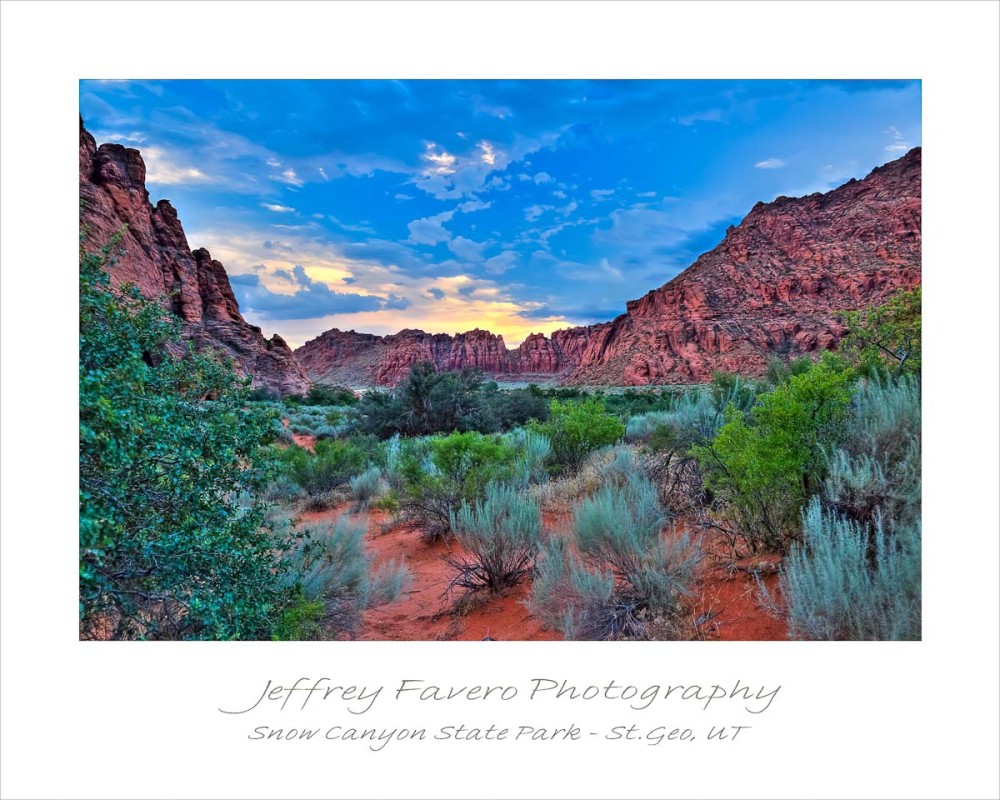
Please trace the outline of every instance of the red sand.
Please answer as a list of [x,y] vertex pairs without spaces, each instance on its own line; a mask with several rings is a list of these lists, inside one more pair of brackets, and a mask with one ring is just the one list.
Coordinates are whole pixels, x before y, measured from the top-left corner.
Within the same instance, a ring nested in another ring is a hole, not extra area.
[[[445,595],[452,572],[442,556],[461,553],[461,547],[453,541],[426,542],[413,527],[401,526],[382,532],[390,520],[385,512],[351,515],[347,504],[328,510],[303,512],[302,523],[333,521],[345,514],[367,522],[366,542],[377,566],[387,560],[402,560],[412,572],[412,582],[399,600],[364,612],[360,640],[481,640],[486,639],[528,641],[561,640],[559,631],[544,630],[539,620],[533,617],[523,602],[530,592],[530,581],[498,596],[485,595],[460,604],[461,590]],[[786,640],[786,624],[761,605],[757,582],[749,570],[756,569],[768,591],[780,605],[775,556],[739,562],[737,571],[707,564],[695,588],[695,597],[687,630],[692,638],[715,640]],[[567,513],[546,511],[543,516],[544,528],[554,535],[564,535],[569,521]]]

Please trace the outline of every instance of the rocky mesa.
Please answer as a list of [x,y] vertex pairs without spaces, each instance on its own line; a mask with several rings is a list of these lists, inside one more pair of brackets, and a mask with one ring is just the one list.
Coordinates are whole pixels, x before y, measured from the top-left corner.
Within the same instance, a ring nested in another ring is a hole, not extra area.
[[244,321],[224,267],[204,249],[191,250],[175,209],[165,199],[152,206],[145,185],[145,165],[139,151],[116,144],[97,144],[80,120],[80,225],[85,234],[84,246],[90,250],[103,246],[120,228],[127,226],[121,243],[122,255],[111,265],[112,284],[134,283],[145,297],[162,300],[183,323],[183,334],[198,350],[211,349],[231,358],[238,371],[253,378],[254,384],[283,394],[307,392],[310,383],[284,340],[278,334],[267,340],[259,328]]
[[830,192],[758,203],[737,226],[730,227],[722,242],[666,284],[627,304],[626,312],[610,322],[555,331],[550,337],[533,333],[518,348],[508,351],[501,337],[479,329],[453,336],[408,330],[387,337],[332,329],[294,351],[307,375],[315,381],[356,385],[394,385],[415,361],[431,361],[440,369],[478,368],[497,377],[551,377],[563,383],[590,385],[637,385],[705,382],[716,369],[759,375],[773,356],[788,358],[834,348],[845,332],[837,312],[880,304],[897,291],[919,286],[921,274],[921,151],[917,147],[899,159],[876,169],[862,180],[852,180]]

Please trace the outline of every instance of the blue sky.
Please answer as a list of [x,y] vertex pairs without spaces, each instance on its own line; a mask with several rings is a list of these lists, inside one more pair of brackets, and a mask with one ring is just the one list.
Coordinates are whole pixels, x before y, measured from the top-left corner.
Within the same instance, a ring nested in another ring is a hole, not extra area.
[[663,284],[720,241],[728,225],[737,223],[757,201],[827,191],[921,144],[921,89],[919,81],[107,81],[87,80],[80,85],[81,114],[98,143],[113,141],[142,150],[152,202],[167,197],[177,208],[192,248],[206,247],[225,264],[245,317],[268,333],[281,333],[294,347],[332,327],[386,334],[408,327],[450,333],[486,327],[514,346],[528,334],[609,319],[625,310],[625,302]]

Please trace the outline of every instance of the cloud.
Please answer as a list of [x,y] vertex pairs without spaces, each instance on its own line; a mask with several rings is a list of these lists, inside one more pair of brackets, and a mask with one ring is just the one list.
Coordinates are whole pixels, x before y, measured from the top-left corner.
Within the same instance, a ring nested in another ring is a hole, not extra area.
[[433,216],[412,221],[408,224],[409,240],[417,244],[432,246],[449,241],[452,237],[452,233],[444,228],[443,223],[452,219],[455,211],[446,211]]
[[280,213],[286,213],[295,212],[295,209],[291,207],[278,204],[266,203],[261,203],[261,207],[273,212]]
[[565,217],[567,217],[578,208],[578,204],[576,201],[572,201],[564,206],[556,209],[557,213]]
[[590,191],[590,196],[597,201],[601,201],[614,195],[616,190],[612,189],[595,189]]
[[291,274],[286,270],[275,270],[273,276],[285,281],[291,280],[295,290],[291,293],[273,292],[263,285],[260,275],[251,273],[230,275],[230,281],[238,300],[245,313],[252,314],[262,319],[306,319],[335,314],[347,314],[391,308],[406,308],[410,302],[396,296],[382,297],[364,294],[335,292],[325,283],[313,280],[301,265],[296,265]]
[[905,152],[911,149],[911,145],[905,140],[901,131],[895,126],[891,126],[884,132],[891,137],[892,141],[884,147],[885,151],[890,153]]
[[414,199],[413,196],[403,193],[394,193],[394,199],[403,201],[410,200]]
[[553,196],[559,199],[566,199],[567,195],[565,191],[559,190],[554,190],[552,193]]
[[786,166],[786,162],[778,158],[773,158],[773,157],[756,163],[754,168],[761,169],[778,169]]
[[149,183],[163,185],[207,184],[215,182],[214,179],[197,168],[179,163],[174,156],[161,147],[143,147],[142,156],[146,166],[146,179]]
[[478,262],[482,260],[483,252],[492,242],[476,242],[461,236],[457,236],[447,243],[449,250],[462,260],[472,262]]
[[524,216],[526,221],[533,222],[540,218],[546,211],[554,210],[554,206],[548,205],[541,205],[535,204],[524,209]]
[[520,255],[516,251],[510,250],[505,250],[499,254],[485,260],[483,266],[486,272],[490,274],[497,275],[503,274],[516,266],[520,259]]
[[546,184],[552,182],[552,177],[546,172],[542,171],[535,174],[533,178],[535,184],[537,185]]
[[637,197],[644,198],[652,198],[657,196],[657,191],[647,191],[643,192],[637,193]]
[[477,144],[477,147],[482,151],[481,160],[492,167],[495,163],[496,155],[493,145],[486,141],[482,141]]
[[477,199],[473,199],[462,203],[457,207],[459,211],[466,213],[472,213],[477,211],[489,209],[493,205],[489,202],[484,202]]
[[298,187],[302,187],[305,182],[298,174],[295,169],[290,167],[285,169],[279,174],[274,174],[267,176],[272,180],[292,186]]

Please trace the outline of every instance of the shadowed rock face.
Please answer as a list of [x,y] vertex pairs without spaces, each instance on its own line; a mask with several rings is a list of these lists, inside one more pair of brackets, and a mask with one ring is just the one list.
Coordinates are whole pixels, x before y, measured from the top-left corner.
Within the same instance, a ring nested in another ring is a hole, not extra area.
[[295,351],[306,373],[314,380],[338,383],[394,385],[415,361],[430,360],[441,370],[476,366],[493,375],[514,377],[555,376],[563,383],[625,385],[706,382],[717,369],[759,376],[773,356],[787,358],[834,348],[845,332],[836,312],[879,304],[897,291],[918,286],[921,274],[921,152],[918,147],[899,159],[874,170],[862,181],[853,180],[828,193],[757,204],[738,226],[731,227],[721,243],[668,283],[627,304],[626,313],[607,323],[556,331],[549,337],[533,333],[516,350],[506,350],[502,338],[480,330],[454,336],[406,330],[388,338],[332,329]]
[[192,252],[174,208],[165,199],[152,206],[145,185],[145,165],[138,150],[111,143],[99,146],[80,121],[80,168],[81,226],[86,230],[85,248],[96,250],[124,226],[128,226],[121,243],[124,254],[110,267],[113,286],[132,282],[146,298],[162,299],[183,322],[183,335],[198,349],[210,349],[232,358],[238,371],[253,377],[254,385],[269,388],[284,394],[306,392],[310,384],[285,341],[276,335],[268,341],[259,329],[243,320],[223,265],[202,248]]

